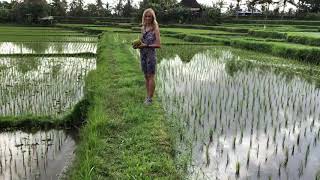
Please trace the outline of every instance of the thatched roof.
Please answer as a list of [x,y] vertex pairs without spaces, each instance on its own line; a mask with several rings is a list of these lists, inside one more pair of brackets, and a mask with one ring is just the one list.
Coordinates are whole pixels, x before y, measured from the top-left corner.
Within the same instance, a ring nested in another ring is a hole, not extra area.
[[201,8],[200,4],[196,1],[198,0],[181,0],[180,4],[183,6],[190,8]]

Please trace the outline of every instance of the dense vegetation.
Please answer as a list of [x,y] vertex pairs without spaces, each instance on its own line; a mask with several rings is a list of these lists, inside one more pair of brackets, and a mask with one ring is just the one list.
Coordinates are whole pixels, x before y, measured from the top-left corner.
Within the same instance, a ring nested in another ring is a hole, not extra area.
[[[73,0],[69,3],[65,0],[54,0],[50,3],[45,0],[25,0],[23,1],[4,1],[0,2],[0,22],[29,23],[39,23],[39,18],[47,16],[55,16],[58,21],[68,20],[69,22],[91,22],[93,18],[95,22],[100,23],[106,21],[105,17],[121,19],[128,18],[124,21],[132,21],[139,22],[144,9],[151,7],[156,11],[158,18],[161,23],[189,23],[216,24],[222,21],[244,22],[248,19],[266,20],[267,19],[306,19],[319,20],[320,5],[318,0],[290,0],[279,1],[273,0],[267,1],[261,0],[253,0],[242,2],[245,0],[239,0],[235,3],[231,2],[228,6],[223,0],[210,5],[200,5],[201,10],[194,11],[180,3],[182,2],[175,0],[145,0],[141,1],[138,7],[132,5],[132,0],[118,0],[112,7],[109,2],[104,4],[101,0],[98,0],[94,3],[84,4],[84,0]],[[257,11],[261,12],[257,15],[244,16],[244,20],[239,16],[239,12],[244,11],[245,8],[247,12],[253,12]],[[285,10],[289,3],[293,8]],[[76,21],[71,20],[78,19]]]

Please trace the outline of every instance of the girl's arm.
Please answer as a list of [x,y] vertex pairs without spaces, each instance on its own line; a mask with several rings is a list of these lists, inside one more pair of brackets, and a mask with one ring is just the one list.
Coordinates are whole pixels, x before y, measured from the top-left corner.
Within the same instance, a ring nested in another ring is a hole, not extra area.
[[161,48],[160,37],[160,32],[158,28],[155,30],[155,33],[156,39],[154,43],[155,44],[152,44],[146,47],[157,48]]
[[154,43],[155,44],[147,45],[143,43],[141,44],[139,48],[141,49],[142,48],[161,48],[160,37],[160,33],[159,29],[156,29],[155,32],[156,39]]

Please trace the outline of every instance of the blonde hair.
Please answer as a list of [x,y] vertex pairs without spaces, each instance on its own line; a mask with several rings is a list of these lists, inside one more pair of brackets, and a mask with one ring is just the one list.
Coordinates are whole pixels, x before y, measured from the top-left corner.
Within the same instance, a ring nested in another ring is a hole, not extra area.
[[144,21],[146,13],[149,13],[147,12],[151,13],[151,14],[153,18],[152,24],[153,30],[155,30],[159,29],[159,27],[158,22],[157,22],[155,13],[153,9],[149,8],[145,10],[144,10],[142,18],[142,27],[143,29],[146,25],[145,21]]

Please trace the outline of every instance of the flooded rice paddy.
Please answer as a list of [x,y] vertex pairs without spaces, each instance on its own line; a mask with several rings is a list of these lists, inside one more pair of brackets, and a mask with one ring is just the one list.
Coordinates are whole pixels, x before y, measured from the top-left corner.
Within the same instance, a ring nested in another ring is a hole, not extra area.
[[57,179],[64,176],[66,166],[69,166],[71,161],[73,158],[76,143],[72,135],[63,130],[51,130],[47,131],[39,131],[35,133],[28,133],[20,131],[10,132],[0,132],[0,179],[3,180],[32,179],[46,180]]
[[158,66],[158,92],[169,118],[179,127],[177,139],[177,154],[180,159],[187,157],[186,161],[188,172],[188,177],[192,179],[305,179],[314,179],[320,168],[320,90],[313,84],[307,82],[297,76],[288,76],[280,73],[271,67],[267,69],[253,66],[235,69],[233,65],[240,59],[229,51],[215,50],[196,54],[189,63],[182,62],[179,56],[169,59],[163,59]]
[[95,58],[62,57],[36,57],[10,58],[2,57],[0,60],[0,116],[42,115],[57,115],[72,109],[75,104],[80,101],[84,94],[83,90],[85,84],[84,79],[89,72],[97,67]]
[[64,54],[85,53],[96,53],[97,47],[97,43],[83,42],[0,42],[0,54]]
[[[0,27],[0,34],[7,34],[0,37],[0,119],[9,117],[10,121],[21,120],[26,117],[55,118],[60,119],[71,113],[73,108],[84,96],[85,78],[90,71],[96,69],[96,60],[95,56],[97,48],[97,37],[56,28],[41,28],[17,27],[13,28],[14,33],[7,30],[12,27]],[[76,144],[74,137],[74,130],[62,130],[53,129],[49,130],[30,133],[17,130],[9,132],[0,132],[0,179],[5,180],[28,179],[37,179],[46,180],[63,178],[68,167],[71,165]],[[38,121],[32,119],[29,121]]]

